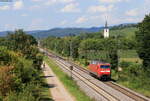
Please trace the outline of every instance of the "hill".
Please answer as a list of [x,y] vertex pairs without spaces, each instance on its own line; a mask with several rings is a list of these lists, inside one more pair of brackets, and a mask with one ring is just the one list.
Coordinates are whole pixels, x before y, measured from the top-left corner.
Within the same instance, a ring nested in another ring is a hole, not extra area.
[[118,29],[114,29],[110,30],[110,35],[113,36],[120,35],[118,36],[123,36],[127,38],[133,38],[135,35],[135,33],[138,29],[135,27],[126,27],[128,28]]
[[6,36],[9,31],[2,31],[4,32],[0,32],[0,35],[1,37]]
[[[47,30],[42,30],[26,31],[26,33],[27,33],[34,36],[34,37],[39,38],[44,38],[50,36],[62,37],[72,35],[78,35],[82,33],[87,33],[100,32],[101,30],[101,33],[104,28],[105,27],[92,27],[90,28],[55,28]],[[120,36],[124,35],[127,36],[125,35],[129,35],[129,37],[135,34],[133,33],[136,31],[136,27],[134,26],[137,24],[119,24],[121,25],[110,26],[110,35],[115,36],[117,34],[122,35]],[[0,36],[6,36],[6,35],[8,31],[2,31],[4,32],[0,32]]]
[[[26,33],[32,35],[37,38],[44,38],[49,36],[53,36],[62,37],[72,35],[77,35],[83,33],[87,33],[98,32],[105,27],[92,27],[90,28],[56,28],[48,30],[38,30],[30,31],[26,31]],[[4,32],[0,32],[0,36],[6,36],[8,32],[12,32],[10,31],[2,31]]]
[[78,35],[82,33],[87,33],[98,32],[104,28],[102,27],[93,27],[91,28],[56,28],[48,30],[38,32],[32,33],[31,34],[36,37],[41,38],[48,37],[49,36],[53,36],[62,37],[72,35]]

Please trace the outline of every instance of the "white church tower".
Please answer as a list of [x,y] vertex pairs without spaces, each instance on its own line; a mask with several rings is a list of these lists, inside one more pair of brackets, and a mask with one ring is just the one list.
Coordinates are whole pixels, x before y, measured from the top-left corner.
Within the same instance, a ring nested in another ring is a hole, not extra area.
[[109,29],[107,24],[107,20],[106,22],[103,35],[105,39],[106,38],[109,38]]

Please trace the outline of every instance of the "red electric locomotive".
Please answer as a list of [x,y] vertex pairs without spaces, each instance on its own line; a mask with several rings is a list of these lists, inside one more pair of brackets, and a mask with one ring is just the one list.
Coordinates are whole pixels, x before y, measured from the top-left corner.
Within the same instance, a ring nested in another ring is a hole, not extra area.
[[90,65],[89,63],[89,68],[90,74],[94,74],[96,76],[101,79],[107,80],[111,78],[111,70],[110,63],[107,63],[99,61],[91,61]]

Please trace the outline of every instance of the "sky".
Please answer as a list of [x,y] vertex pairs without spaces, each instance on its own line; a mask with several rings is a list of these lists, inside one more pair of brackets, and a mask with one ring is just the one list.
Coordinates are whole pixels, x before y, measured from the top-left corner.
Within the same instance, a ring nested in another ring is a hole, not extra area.
[[32,30],[44,30],[59,27],[65,28],[66,27],[99,27],[104,26],[106,19],[108,20],[108,25],[110,26],[119,24],[124,23],[134,23],[141,22],[143,19],[145,15],[150,13],[150,0],[8,0],[12,2],[5,2],[3,1],[8,1],[6,0],[0,0],[0,31],[23,29],[27,31]]

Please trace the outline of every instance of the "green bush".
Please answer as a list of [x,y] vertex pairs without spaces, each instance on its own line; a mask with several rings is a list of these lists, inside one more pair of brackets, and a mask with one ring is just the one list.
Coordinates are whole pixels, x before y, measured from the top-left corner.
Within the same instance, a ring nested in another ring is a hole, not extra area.
[[0,101],[3,101],[3,97],[1,95],[0,97]]
[[133,63],[129,62],[123,61],[119,63],[119,66],[123,68],[127,68],[128,67]]
[[129,73],[133,75],[134,76],[138,76],[141,72],[143,69],[142,70],[142,65],[136,63],[132,63],[129,67],[127,67]]
[[[41,84],[42,80],[39,74],[41,74],[40,67],[42,63],[43,59],[43,58],[37,47],[37,41],[32,36],[28,35],[25,34],[22,30],[18,30],[13,33],[8,35],[9,36],[4,37],[5,41],[4,43],[3,41],[3,45],[0,45],[0,74],[2,74],[1,78],[0,79],[0,93],[2,97],[0,97],[0,101],[2,100],[5,101],[39,101],[41,89],[42,89],[42,85]],[[6,76],[4,79],[4,75]],[[6,87],[3,85],[7,85]],[[6,88],[7,86],[7,90]]]

